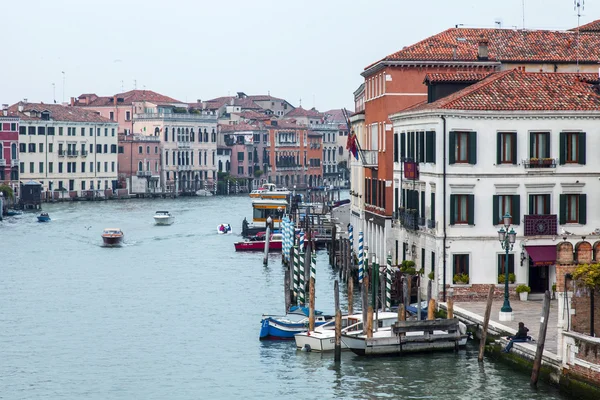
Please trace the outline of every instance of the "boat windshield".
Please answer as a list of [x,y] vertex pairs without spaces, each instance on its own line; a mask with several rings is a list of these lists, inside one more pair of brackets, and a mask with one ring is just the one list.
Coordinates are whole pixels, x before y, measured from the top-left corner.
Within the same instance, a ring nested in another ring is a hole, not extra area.
[[103,233],[109,235],[118,235],[122,233],[120,229],[105,229]]

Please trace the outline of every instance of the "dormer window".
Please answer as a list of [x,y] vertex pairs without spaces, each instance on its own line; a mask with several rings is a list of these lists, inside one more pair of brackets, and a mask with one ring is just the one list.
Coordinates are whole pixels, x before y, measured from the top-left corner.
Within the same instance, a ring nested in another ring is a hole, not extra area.
[[50,120],[50,112],[48,111],[43,111],[41,114],[41,118],[42,120],[46,120],[46,121]]

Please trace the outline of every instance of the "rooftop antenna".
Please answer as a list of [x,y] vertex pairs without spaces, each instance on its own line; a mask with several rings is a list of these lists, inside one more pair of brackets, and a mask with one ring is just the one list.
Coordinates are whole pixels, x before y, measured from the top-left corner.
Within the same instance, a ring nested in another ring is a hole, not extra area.
[[134,90],[138,89],[137,88],[137,80],[134,79]]
[[63,88],[62,99],[62,103],[64,103],[65,99],[65,89],[66,75],[64,71],[61,71],[61,72],[63,76]]
[[300,97],[299,102],[299,107],[303,106],[302,105],[301,101],[302,103],[302,99]]
[[579,67],[579,45],[580,29],[579,31],[580,23],[581,11],[584,10],[585,4],[585,0],[574,0],[574,8],[577,12],[577,26],[576,47],[576,58],[577,72],[580,72]]
[[501,29],[502,27],[502,19],[500,18],[496,18],[494,22],[498,29]]
[[125,92],[124,91],[124,82],[125,81],[121,80],[121,93]]
[[56,105],[55,87],[55,83],[52,83],[53,91],[53,100]]
[[524,31],[525,27],[525,0],[522,0],[522,28]]

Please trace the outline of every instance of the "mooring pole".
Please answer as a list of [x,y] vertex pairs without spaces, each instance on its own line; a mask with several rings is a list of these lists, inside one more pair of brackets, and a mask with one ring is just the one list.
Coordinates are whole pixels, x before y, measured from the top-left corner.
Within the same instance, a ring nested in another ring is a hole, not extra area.
[[478,357],[478,361],[481,362],[483,361],[485,346],[487,338],[487,333],[491,311],[493,299],[494,289],[495,289],[494,285],[490,285],[488,295],[482,330],[480,342],[480,345]]
[[339,283],[337,279],[334,283],[334,292],[335,308],[336,312],[335,317],[335,336],[334,359],[335,362],[341,362],[341,331],[342,319],[340,307],[339,296]]
[[551,297],[550,293],[547,289],[544,296],[543,310],[538,339],[536,352],[534,360],[533,367],[530,384],[532,386],[537,386],[537,382],[539,377],[539,371],[541,367],[546,335],[549,316],[550,306],[550,301]]

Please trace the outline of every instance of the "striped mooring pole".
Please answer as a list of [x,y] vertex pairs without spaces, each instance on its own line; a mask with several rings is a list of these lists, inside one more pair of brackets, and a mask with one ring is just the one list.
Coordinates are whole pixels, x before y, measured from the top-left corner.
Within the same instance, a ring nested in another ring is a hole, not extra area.
[[310,278],[314,281],[312,282],[316,282],[316,252],[312,252],[311,256],[310,273]]
[[290,254],[291,247],[292,248],[295,244],[295,228],[294,221],[290,220],[288,231],[288,242],[289,246],[288,255],[288,259],[292,262],[294,261],[293,260]]
[[282,253],[283,261],[286,262],[288,261],[286,256],[287,246],[288,246],[287,237],[288,218],[289,217],[285,216],[282,219],[282,238],[283,236],[282,242],[283,240],[282,247]]
[[353,260],[354,246],[353,231],[353,227],[350,223],[348,229],[350,248],[351,263],[353,266]]
[[299,290],[299,284],[298,280],[299,278],[297,272],[297,268],[296,257],[294,257],[296,249],[296,247],[292,245],[291,250],[291,255],[292,259],[291,260],[293,267],[293,286],[294,298],[297,302]]
[[299,250],[298,246],[295,246],[295,250],[294,265],[295,275],[297,276],[298,286],[298,306],[305,306],[305,291],[304,274],[300,270],[300,263]]
[[364,240],[364,236],[363,232],[359,232],[358,259],[358,275],[359,283],[361,284],[363,283],[364,273],[364,248],[363,244]]
[[385,307],[387,311],[391,310],[391,300],[392,278],[392,271],[393,273],[392,265],[392,261],[391,250],[387,256],[387,265],[385,279],[386,277],[385,303]]

